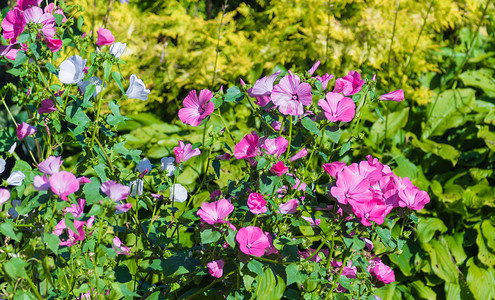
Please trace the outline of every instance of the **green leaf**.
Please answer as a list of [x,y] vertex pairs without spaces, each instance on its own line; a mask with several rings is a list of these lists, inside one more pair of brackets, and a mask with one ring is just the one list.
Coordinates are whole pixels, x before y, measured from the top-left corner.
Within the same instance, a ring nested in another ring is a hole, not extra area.
[[75,135],[79,135],[86,130],[91,119],[84,113],[80,107],[79,108],[74,106],[75,105],[69,105],[66,110],[66,114],[67,114],[65,119],[70,123],[76,125],[76,129],[73,129],[73,134]]
[[10,223],[5,222],[0,225],[0,231],[3,235],[7,236],[16,241],[19,242],[20,240],[15,233],[13,225],[9,222]]
[[18,51],[16,55],[16,58],[14,62],[14,68],[25,63],[29,58],[25,52],[23,51]]
[[109,81],[110,76],[112,67],[113,67],[112,63],[108,60],[106,60],[103,62],[104,78],[105,81]]
[[413,281],[410,285],[412,289],[412,290],[416,292],[414,294],[424,299],[436,299],[436,293],[429,287],[425,285],[422,281],[418,280],[415,281]]
[[48,71],[53,74],[57,76],[58,76],[58,71],[54,66],[54,65],[49,62],[48,61],[45,65]]
[[459,232],[452,235],[447,235],[443,237],[445,240],[448,249],[454,258],[457,265],[461,265],[465,260],[467,257],[463,247],[464,237],[465,232]]
[[123,88],[121,80],[121,76],[120,76],[119,72],[115,71],[113,72],[112,73],[112,77],[115,81],[117,85],[122,93],[123,94],[125,94],[125,92]]
[[468,271],[467,274],[467,283],[469,288],[475,297],[475,299],[492,299],[495,297],[495,293],[494,284],[495,280],[494,273],[493,269],[488,270],[484,268],[479,267],[474,261],[472,256],[467,262]]
[[254,259],[247,264],[248,269],[252,272],[260,276],[263,276],[263,263],[260,262]]
[[92,177],[90,178],[91,182],[83,185],[83,190],[85,194],[86,198],[85,197],[88,206],[89,205],[99,203],[99,201],[103,199],[103,198],[100,194],[100,190],[101,184],[98,178],[96,177]]
[[22,260],[22,259],[18,257],[14,257],[9,261],[4,264],[4,268],[6,273],[14,280],[25,277],[27,276],[24,267],[28,264]]
[[370,141],[375,145],[379,145],[385,138],[392,138],[397,132],[397,131],[405,126],[407,122],[409,113],[409,106],[403,109],[389,114],[383,120],[381,119],[377,120],[372,126],[369,136]]
[[221,236],[221,233],[211,228],[204,228],[206,229],[202,230],[200,234],[202,243],[205,244],[213,243],[219,240]]
[[53,253],[57,255],[58,253],[59,246],[60,240],[58,236],[54,234],[50,233],[45,233],[43,236],[43,240],[46,244],[49,249],[52,250]]
[[275,276],[273,270],[270,268],[266,268],[262,275],[258,275],[255,280],[256,280],[256,296],[255,294],[257,300],[274,300],[281,299],[285,290],[286,285],[283,279],[278,275]]
[[78,17],[77,22],[77,27],[79,31],[82,31],[82,27],[84,23],[84,18],[82,15]]
[[349,149],[350,151],[351,146],[351,142],[349,141],[342,145],[342,146],[339,151],[339,156],[342,157]]
[[219,108],[220,108],[223,103],[223,99],[219,97],[214,97],[210,100],[214,105],[215,110]]
[[99,216],[103,213],[103,209],[100,205],[96,204],[93,204],[89,212],[88,211],[87,216]]
[[440,278],[447,282],[454,283],[458,282],[459,276],[459,272],[452,260],[447,249],[438,241],[433,239],[426,243],[422,245],[425,251],[429,253],[430,257],[431,268],[435,274]]
[[494,70],[486,68],[481,68],[481,69],[466,71],[459,75],[459,77],[465,85],[482,89],[488,97],[495,98],[495,82],[493,78]]
[[60,14],[56,13],[55,13],[52,15],[56,18],[55,19],[57,26],[61,26],[62,24],[62,23],[64,16]]
[[224,99],[225,102],[233,102],[237,103],[241,101],[244,97],[244,95],[237,86],[233,86],[228,89]]
[[147,300],[159,300],[160,295],[160,291],[157,291],[149,295],[146,299]]
[[495,152],[495,132],[490,131],[490,126],[486,125],[484,126],[476,126],[478,129],[477,137],[482,139],[486,142],[485,143],[490,150]]
[[212,166],[214,170],[217,177],[218,178],[220,178],[220,161],[216,160],[213,160],[212,162]]
[[296,263],[291,263],[293,264],[288,265],[286,269],[287,281],[287,285],[291,285],[292,283],[299,282],[303,282],[308,276],[300,272]]
[[317,135],[321,137],[322,135],[316,124],[308,117],[304,117],[301,121],[301,125],[302,124],[304,128]]
[[40,54],[41,47],[39,43],[33,43],[29,45],[29,48],[37,60],[38,58],[39,60]]
[[[486,220],[482,224],[486,225],[482,227],[479,223],[475,225],[475,229],[479,232],[476,239],[476,243],[478,247],[478,253],[477,257],[482,263],[488,266],[493,268],[495,265],[495,254],[494,256],[495,249],[490,249],[488,246],[487,238],[493,238],[493,228],[488,222],[490,221]],[[493,241],[489,241],[490,245],[494,243]],[[484,232],[485,229],[488,232]]]
[[440,231],[440,233],[444,233],[447,229],[447,228],[441,219],[435,218],[420,218],[417,231],[418,233],[418,238],[420,242],[424,244],[429,242],[433,237],[436,231]]
[[329,127],[331,126],[327,126],[325,129],[325,135],[330,138],[330,140],[334,143],[338,143],[342,134],[342,130],[339,127],[335,126]]
[[96,85],[94,84],[90,84],[86,87],[83,98],[83,102],[82,107],[87,108],[92,107],[93,105],[90,101],[91,97],[92,98],[96,91]]
[[260,179],[261,179],[260,186],[260,190],[261,194],[268,195],[270,195],[279,187],[280,177],[276,176],[277,175],[271,176],[269,176],[265,174],[263,174]]
[[126,117],[121,115],[119,108],[120,107],[117,101],[113,100],[112,99],[109,103],[109,107],[113,114],[109,115],[108,116],[106,120],[109,125],[116,126],[125,123],[126,120],[130,119]]

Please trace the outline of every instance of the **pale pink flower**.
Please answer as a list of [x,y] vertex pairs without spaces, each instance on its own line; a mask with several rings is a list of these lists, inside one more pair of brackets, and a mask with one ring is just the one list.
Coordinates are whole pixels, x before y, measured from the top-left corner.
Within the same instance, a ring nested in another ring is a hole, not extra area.
[[41,105],[38,111],[39,114],[43,114],[48,113],[55,111],[57,111],[57,109],[55,106],[55,105],[52,100],[47,98],[48,99],[44,99],[41,103]]
[[430,202],[429,196],[427,192],[420,190],[415,186],[409,186],[405,188],[398,191],[399,200],[398,203],[400,207],[407,207],[414,210],[419,210],[423,209],[426,204]]
[[71,246],[75,244],[79,241],[83,241],[85,238],[85,233],[84,226],[87,222],[77,220],[73,220],[74,226],[78,232],[75,232],[66,225],[65,219],[62,219],[56,226],[52,233],[60,237],[66,228],[67,230],[67,239],[60,239],[59,246]]
[[3,46],[0,45],[0,56],[5,56],[7,59],[15,61],[17,54],[21,49],[14,48],[13,45]]
[[319,219],[314,219],[311,217],[302,216],[303,219],[309,222],[312,227],[319,226],[321,224],[321,220]]
[[252,158],[257,156],[259,152],[258,144],[259,140],[257,133],[253,131],[253,133],[249,134],[248,134],[243,138],[242,138],[240,142],[235,145],[234,151],[234,155],[236,159]]
[[236,240],[239,244],[239,248],[244,254],[257,256],[260,257],[264,255],[266,248],[270,247],[270,244],[268,238],[264,233],[261,228],[253,226],[248,226],[242,228],[238,231],[236,236]]
[[318,60],[307,72],[309,76],[312,76],[315,72],[319,66],[320,65],[320,61]]
[[129,196],[130,192],[130,187],[121,184],[111,180],[102,183],[101,186],[100,190],[105,194],[112,200],[116,202],[123,200],[124,200]]
[[71,204],[71,206],[66,208],[65,209],[65,213],[69,213],[69,212],[73,214],[74,218],[80,218],[84,212],[84,210],[86,201],[87,200],[79,198],[77,204]]
[[223,269],[225,262],[224,260],[215,260],[208,263],[207,262],[207,266],[209,270],[209,274],[213,277],[217,278],[221,278],[223,274]]
[[303,148],[293,156],[290,159],[291,163],[292,162],[301,158],[305,157],[308,153],[307,149],[305,148]]
[[281,203],[279,206],[279,210],[281,214],[292,214],[297,212],[297,209],[299,205],[299,201],[296,199],[291,199],[285,203]]
[[10,199],[11,194],[10,194],[9,190],[1,188],[0,189],[0,205],[4,204],[6,202]]
[[300,83],[300,78],[296,75],[290,74],[282,78],[278,84],[274,87],[271,95],[271,99],[274,105],[277,106],[280,112],[285,115],[289,115],[298,116],[303,115],[304,111],[303,106],[311,105],[312,100],[311,87],[308,83]]
[[114,207],[116,215],[117,214],[119,214],[127,212],[130,208],[131,210],[132,204],[130,203],[125,203],[123,204],[118,204]]
[[47,175],[52,175],[59,172],[61,166],[63,162],[60,157],[50,156],[49,157],[39,164],[38,167],[39,171]]
[[99,28],[98,32],[97,30],[97,43],[96,41],[97,46],[111,45],[115,40],[115,39],[110,30],[102,28]]
[[56,21],[54,17],[51,13],[46,13],[39,7],[34,6],[29,8],[24,11],[24,16],[26,23],[32,22],[38,24],[42,24],[42,31],[44,36],[48,38],[53,38],[55,34],[56,28],[55,30]]
[[91,180],[88,178],[84,176],[80,176],[82,177],[78,177],[77,180],[78,181],[80,185],[88,183],[91,183]]
[[338,93],[328,92],[326,95],[326,99],[320,99],[318,104],[324,111],[325,116],[329,121],[334,122],[340,121],[345,122],[350,122],[354,118],[355,114],[355,104],[351,98],[345,97]]
[[116,251],[117,255],[127,255],[127,256],[131,255],[131,251],[128,247],[124,245],[120,239],[116,236],[115,236],[112,242],[112,248]]
[[267,203],[262,194],[258,193],[250,193],[248,197],[247,204],[249,208],[251,213],[256,214],[260,214],[264,213],[268,210],[267,209],[266,205]]
[[378,98],[381,100],[391,101],[400,102],[404,100],[404,91],[401,89],[385,94],[382,95]]
[[279,253],[278,251],[273,244],[273,241],[272,234],[268,233],[270,232],[265,232],[265,235],[268,239],[269,245],[265,250],[265,255],[277,254]]
[[38,191],[45,191],[50,189],[50,184],[47,176],[46,174],[42,176],[36,175],[33,179],[33,184],[34,188]]
[[365,202],[369,201],[373,199],[373,194],[370,190],[370,184],[368,180],[358,174],[353,173],[353,172],[346,168],[339,174],[335,186],[331,188],[331,193],[333,197],[335,197],[340,204],[346,204],[349,202]]
[[36,127],[30,125],[24,122],[18,125],[16,130],[18,139],[21,141],[26,137],[30,135],[35,134],[37,131]]
[[368,272],[375,278],[379,281],[380,281],[386,284],[391,283],[395,281],[395,277],[394,272],[391,268],[383,263],[379,257],[377,257],[372,260],[371,260],[369,265],[368,268]]
[[267,139],[266,138],[261,148],[265,149],[267,154],[274,155],[278,158],[286,151],[289,143],[283,136],[279,136],[276,138],[271,139]]
[[288,166],[284,166],[286,165],[281,161],[276,162],[278,163],[274,163],[270,169],[270,173],[271,172],[275,174],[279,177],[288,172],[289,168]]
[[191,158],[195,156],[197,156],[201,154],[201,152],[199,148],[192,149],[192,145],[190,144],[185,145],[183,141],[181,139],[178,143],[180,147],[176,147],[175,146],[174,151],[176,162],[176,164],[180,164],[181,162],[185,162]]
[[80,185],[75,175],[69,172],[65,171],[61,171],[52,175],[49,179],[50,185],[51,190],[63,200],[68,201],[67,195],[78,191]]
[[15,44],[18,36],[24,32],[26,24],[24,17],[23,11],[16,7],[12,10],[8,12],[6,16],[3,20],[1,24],[3,31],[3,36],[6,40],[10,39],[10,45]]
[[342,162],[334,161],[336,162],[322,164],[324,165],[321,167],[323,168],[325,172],[326,172],[332,177],[336,178],[339,173],[343,170],[346,165],[346,163]]
[[222,223],[226,223],[225,218],[234,210],[234,206],[226,199],[221,199],[211,203],[203,202],[200,209],[198,210],[197,215],[200,217],[201,221],[211,225],[216,224]]
[[212,113],[215,107],[213,102],[210,101],[213,96],[213,94],[210,90],[204,89],[199,92],[199,98],[197,95],[197,91],[195,90],[190,91],[188,95],[185,99],[183,103],[184,107],[180,109],[178,115],[181,121],[186,124],[193,126],[198,126],[201,122],[204,119]]
[[315,78],[320,81],[322,85],[322,89],[325,90],[327,88],[328,84],[328,83],[334,76],[327,73],[322,76],[316,76]]
[[345,96],[349,96],[358,93],[361,89],[365,82],[365,80],[361,80],[361,76],[358,72],[354,71],[350,71],[345,77],[336,79],[336,83],[333,92],[336,93],[341,93]]
[[266,76],[262,78],[257,80],[251,89],[248,89],[247,92],[249,96],[255,98],[253,97],[269,96],[272,92],[274,83],[281,72],[277,70],[277,72],[267,77]]

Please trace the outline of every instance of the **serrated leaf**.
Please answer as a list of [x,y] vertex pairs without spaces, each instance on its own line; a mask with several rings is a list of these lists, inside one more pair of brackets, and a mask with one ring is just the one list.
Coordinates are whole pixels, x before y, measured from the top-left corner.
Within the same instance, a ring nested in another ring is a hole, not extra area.
[[304,117],[301,121],[301,125],[302,124],[304,128],[317,135],[321,137],[322,135],[316,124],[308,117]]
[[241,101],[244,97],[244,95],[237,86],[233,86],[228,89],[224,99],[225,102],[233,102],[237,103]]

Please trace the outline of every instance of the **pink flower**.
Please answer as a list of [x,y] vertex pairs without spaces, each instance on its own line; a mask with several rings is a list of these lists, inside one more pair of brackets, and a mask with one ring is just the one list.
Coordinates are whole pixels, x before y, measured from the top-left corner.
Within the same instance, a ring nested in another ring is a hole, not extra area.
[[241,228],[238,232],[236,236],[236,240],[239,244],[239,247],[242,252],[248,255],[252,255],[260,257],[264,255],[266,247],[267,248],[271,246],[267,237],[261,229],[261,228],[253,226],[249,226]]
[[273,241],[272,236],[269,232],[265,232],[265,235],[268,239],[269,245],[265,250],[265,255],[277,254],[279,253],[278,251],[273,244]]
[[322,84],[322,89],[325,90],[327,88],[328,84],[328,83],[334,76],[327,73],[322,76],[316,76],[315,78],[321,82]]
[[374,221],[376,223],[380,225],[383,223],[384,219],[390,212],[394,206],[388,205],[383,202],[372,199],[368,201],[364,202],[350,202],[353,211],[356,216],[361,219],[361,223],[366,226],[370,226],[372,225],[370,221]]
[[282,136],[278,136],[277,138],[271,139],[266,139],[261,147],[261,148],[265,149],[267,154],[274,155],[278,158],[287,150],[288,144],[289,142]]
[[311,105],[312,100],[311,87],[308,83],[300,83],[300,79],[297,75],[291,74],[282,78],[278,84],[274,87],[271,95],[271,99],[275,106],[277,106],[280,112],[285,115],[291,115],[298,116],[303,115],[304,111],[303,106]]
[[17,54],[21,49],[12,48],[14,47],[11,45],[5,46],[1,46],[0,44],[0,56],[5,56],[7,59],[15,61]]
[[132,204],[130,203],[126,203],[122,204],[119,204],[114,207],[114,208],[116,212],[114,213],[119,214],[124,213],[128,211],[132,206]]
[[229,153],[225,153],[221,155],[217,155],[215,158],[218,160],[221,160],[226,161],[230,160],[231,156]]
[[223,269],[225,262],[224,260],[215,260],[208,263],[207,264],[208,269],[211,276],[217,278],[221,278],[223,274]]
[[50,189],[50,184],[47,176],[46,174],[42,176],[36,175],[33,179],[33,184],[34,188],[38,191],[45,191]]
[[351,98],[345,97],[338,93],[327,92],[326,99],[320,99],[317,105],[322,108],[327,119],[332,122],[342,121],[343,122],[350,122],[354,118],[355,114],[355,104]]
[[277,72],[267,77],[266,76],[262,78],[257,80],[251,89],[247,90],[248,95],[254,98],[255,96],[257,100],[255,103],[263,107],[267,105],[271,101],[270,96],[273,89],[273,85],[281,71],[277,71]]
[[279,206],[279,210],[281,214],[288,214],[288,213],[292,214],[297,212],[297,208],[299,205],[299,201],[296,199],[291,199],[285,203],[281,203]]
[[63,200],[68,202],[67,196],[70,194],[78,191],[80,185],[75,175],[69,172],[65,171],[61,171],[52,175],[49,179],[50,185],[51,190]]
[[302,148],[300,151],[290,158],[291,163],[292,162],[301,158],[305,157],[308,153],[307,149],[306,148]]
[[370,184],[368,180],[358,174],[354,173],[347,168],[343,168],[345,169],[339,173],[335,186],[331,188],[331,193],[333,197],[335,197],[340,204],[346,204],[349,202],[366,202],[373,199],[373,195],[370,189]]
[[391,283],[395,281],[395,276],[393,270],[388,266],[384,264],[383,263],[379,257],[377,257],[372,260],[371,260],[369,265],[368,268],[369,273],[378,280],[385,283],[386,284]]
[[180,164],[181,162],[185,162],[191,158],[195,156],[197,156],[201,154],[201,152],[199,148],[192,149],[192,145],[190,144],[185,145],[183,141],[182,140],[178,141],[179,147],[175,147],[174,150],[176,160],[176,164]]
[[365,82],[365,80],[361,80],[361,76],[358,72],[354,71],[350,71],[345,77],[336,79],[336,83],[333,92],[336,93],[341,93],[345,96],[349,96],[358,93],[361,89]]
[[414,210],[419,210],[423,209],[426,204],[430,202],[429,196],[427,192],[420,190],[415,186],[408,186],[403,189],[399,190],[398,197],[399,195],[399,199],[398,203],[400,207],[407,207]]
[[319,226],[321,224],[321,220],[319,219],[314,219],[311,217],[302,216],[303,219],[309,222],[312,227],[317,226]]
[[55,111],[57,111],[57,109],[54,104],[53,101],[47,98],[48,99],[44,99],[41,103],[41,105],[38,111],[39,114],[49,113]]
[[84,176],[80,176],[82,177],[78,177],[77,180],[78,181],[80,185],[88,183],[92,182],[91,181],[90,179]]
[[214,190],[214,191],[210,193],[210,200],[212,200],[212,201],[216,200],[216,198],[221,196],[221,191],[219,190]]
[[47,46],[51,51],[51,52],[55,52],[59,51],[62,47],[62,40],[58,39],[56,39],[46,38],[44,41]]
[[325,172],[326,172],[332,177],[336,178],[339,173],[343,170],[347,163],[335,161],[337,162],[327,163],[323,164],[323,166],[322,166]]
[[226,199],[221,199],[211,203],[203,202],[200,209],[198,210],[197,215],[200,217],[201,221],[211,225],[220,223],[224,223],[227,221],[223,220],[234,210],[234,206]]
[[[320,250],[313,256],[308,260],[314,262],[318,262],[322,261],[322,258],[317,254],[321,253],[324,254],[325,257],[328,257],[329,253],[329,250],[327,249],[323,250]],[[309,248],[304,251],[298,251],[298,253],[301,257],[305,259],[310,257],[312,254],[316,252],[316,249]]]
[[404,91],[401,89],[385,94],[382,95],[378,98],[381,100],[391,101],[400,102],[404,100]]
[[62,246],[71,246],[75,244],[79,241],[85,240],[85,236],[84,225],[87,223],[83,221],[74,220],[73,222],[77,232],[75,232],[66,225],[65,220],[66,219],[62,219],[56,226],[53,232],[53,234],[54,234],[60,237],[65,229],[67,229],[67,233],[68,239],[60,239],[60,241],[59,245]]
[[130,187],[121,184],[111,180],[109,180],[101,184],[101,191],[105,194],[111,199],[116,202],[123,200],[124,200],[129,196],[130,192]]
[[208,263],[207,262],[207,266],[209,270],[209,274],[213,277],[217,278],[221,278],[223,275],[223,269],[225,262],[224,260],[215,260]]
[[[349,278],[356,278],[357,272],[357,268],[354,266],[352,266],[352,261],[350,261],[347,266],[344,266],[341,275],[346,277]],[[334,267],[337,273],[340,273],[340,269],[342,268],[342,262],[337,262],[339,261],[332,260],[331,262],[331,266]],[[338,293],[347,292],[347,289],[346,289],[339,284],[336,290]]]
[[10,42],[11,45],[16,43],[18,36],[24,32],[26,24],[24,17],[23,11],[16,7],[12,10],[8,12],[4,20],[2,21],[1,26],[3,30],[3,36],[6,40],[11,39]]
[[53,38],[55,34],[55,29],[56,21],[51,13],[44,13],[40,7],[33,6],[29,8],[24,11],[24,16],[26,23],[32,22],[38,24],[42,24],[42,31],[44,36],[48,38]]
[[69,212],[73,214],[74,218],[80,218],[84,212],[84,209],[86,201],[87,200],[79,198],[81,199],[78,200],[78,204],[71,204],[71,206],[67,208],[65,208],[65,212],[67,213]]
[[240,142],[235,145],[234,151],[234,155],[236,159],[252,158],[257,156],[259,151],[258,145],[259,139],[257,133],[253,131],[253,133],[249,134],[248,134],[243,138],[242,138]]
[[124,255],[128,256],[131,255],[131,250],[121,242],[121,240],[116,236],[115,236],[112,242],[112,248],[116,251],[117,255]]
[[309,72],[307,72],[309,76],[312,76],[319,66],[320,65],[320,61],[319,60],[307,71]]
[[180,119],[183,123],[188,124],[192,126],[198,126],[201,122],[204,119],[212,113],[215,107],[213,102],[210,101],[213,96],[213,94],[210,90],[204,89],[199,92],[199,99],[197,96],[197,91],[195,90],[190,91],[188,95],[185,99],[183,103],[184,107],[180,109],[178,115]]
[[11,195],[10,194],[9,190],[1,188],[0,189],[0,205],[1,205],[9,200]]
[[289,168],[290,167],[285,166],[285,164],[281,161],[280,161],[276,163],[270,168],[270,172],[274,173],[275,174],[279,177],[288,172]]
[[24,122],[23,123],[18,125],[16,130],[18,139],[21,141],[27,136],[30,135],[35,134],[37,131],[36,127],[30,125]]
[[16,7],[22,10],[24,10],[32,6],[39,6],[42,0],[17,0],[17,4]]
[[59,14],[63,16],[62,23],[65,23],[67,20],[66,16],[64,14],[63,10],[59,7],[54,7],[54,3],[50,3],[44,8],[44,12],[47,13],[49,13],[53,15],[54,14]]
[[98,32],[97,30],[97,43],[96,41],[97,46],[111,45],[115,40],[115,39],[110,30],[102,28],[99,28]]
[[249,208],[251,213],[256,214],[266,213],[267,209],[266,205],[267,203],[262,194],[258,193],[251,193],[248,197],[247,204]]
[[60,157],[50,156],[49,157],[39,164],[38,167],[39,171],[47,175],[52,175],[59,172],[61,166],[63,162]]

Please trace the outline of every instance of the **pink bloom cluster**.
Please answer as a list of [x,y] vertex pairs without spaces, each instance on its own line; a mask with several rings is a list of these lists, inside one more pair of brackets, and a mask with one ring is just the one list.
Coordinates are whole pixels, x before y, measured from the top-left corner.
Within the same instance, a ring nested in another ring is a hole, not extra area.
[[205,89],[200,91],[198,99],[197,90],[192,90],[185,99],[183,103],[184,107],[180,109],[178,114],[181,121],[186,124],[193,126],[198,126],[201,122],[204,119],[212,113],[215,108],[213,102],[210,101],[214,94],[209,90]]
[[358,164],[354,163],[348,166],[340,162],[335,162],[323,165],[323,169],[331,176],[336,178],[336,182],[330,191],[332,196],[336,198],[339,204],[344,205],[350,205],[354,214],[360,219],[362,224],[366,226],[370,226],[372,221],[378,224],[382,224],[385,218],[391,211],[394,207],[406,207],[413,210],[421,210],[430,200],[427,193],[414,186],[408,178],[401,178],[394,175],[389,166],[383,164],[371,156],[367,156],[367,161],[362,161]]

